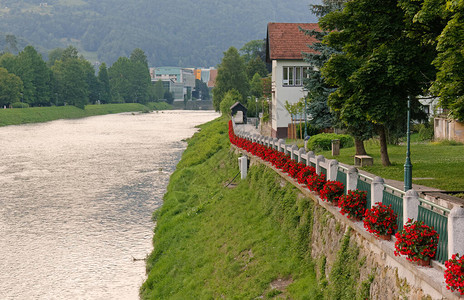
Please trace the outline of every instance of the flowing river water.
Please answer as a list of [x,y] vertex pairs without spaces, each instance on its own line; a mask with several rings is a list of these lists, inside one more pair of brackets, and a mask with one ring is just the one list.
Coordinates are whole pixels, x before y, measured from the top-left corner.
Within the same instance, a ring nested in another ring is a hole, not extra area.
[[152,213],[161,203],[170,176],[187,144],[181,140],[192,136],[196,130],[194,126],[217,118],[217,114],[210,111],[166,111],[157,113],[108,115],[74,120],[60,120],[47,123],[0,127],[0,299],[138,299],[139,288],[145,278],[145,261],[136,259],[145,258],[152,250],[153,223],[151,219]]

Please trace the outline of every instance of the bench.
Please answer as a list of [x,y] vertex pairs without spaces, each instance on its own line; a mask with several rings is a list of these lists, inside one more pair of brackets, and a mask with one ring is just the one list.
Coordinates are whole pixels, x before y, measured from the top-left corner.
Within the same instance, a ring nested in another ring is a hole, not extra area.
[[361,167],[373,165],[373,159],[371,156],[365,155],[355,155],[354,158],[354,165],[357,166],[361,166]]

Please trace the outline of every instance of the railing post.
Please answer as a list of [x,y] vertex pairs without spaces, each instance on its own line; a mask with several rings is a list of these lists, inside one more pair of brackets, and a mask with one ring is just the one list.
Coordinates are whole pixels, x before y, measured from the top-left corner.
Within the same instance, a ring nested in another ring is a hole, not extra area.
[[311,166],[311,159],[315,158],[315,155],[313,151],[308,151],[307,154],[307,166]]
[[384,187],[384,179],[380,177],[376,176],[373,180],[371,184],[371,207],[372,207],[377,203],[382,203]]
[[356,190],[357,186],[358,175],[358,171],[355,167],[351,167],[348,169],[347,178],[347,191],[352,190]]
[[417,220],[418,218],[419,207],[420,203],[418,193],[413,189],[411,189],[407,191],[403,197],[403,224],[407,224],[406,223],[409,218],[412,219]]
[[304,148],[299,148],[298,153],[298,163],[301,163],[303,161],[303,157],[302,157],[305,153],[306,155],[306,152]]
[[298,146],[294,145],[291,147],[290,153],[291,151],[291,158],[292,160],[296,160],[295,157],[295,153],[294,153],[297,149],[298,151]]
[[463,256],[464,252],[464,206],[456,206],[451,209],[451,211],[448,216],[448,256],[450,259],[452,255],[458,253]]
[[318,155],[316,158],[316,172],[319,176],[321,173],[321,162],[324,162],[325,159],[323,155]]
[[274,138],[273,141],[273,148],[276,150],[280,151],[278,144],[279,140],[276,138]]
[[335,181],[337,177],[338,167],[338,161],[336,160],[330,160],[328,164],[327,175],[327,180]]
[[247,156],[243,156],[239,158],[238,157],[239,163],[239,167],[241,175],[241,179],[245,179],[247,176],[247,163],[248,159]]
[[280,152],[284,152],[285,154],[285,148],[284,150],[285,145],[285,141],[283,139],[279,139],[278,142],[278,146],[277,150]]

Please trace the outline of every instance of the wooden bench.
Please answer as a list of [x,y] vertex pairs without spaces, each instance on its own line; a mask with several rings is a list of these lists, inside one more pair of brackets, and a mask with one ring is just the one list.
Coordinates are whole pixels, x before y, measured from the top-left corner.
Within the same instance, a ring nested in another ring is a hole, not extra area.
[[355,155],[354,158],[354,165],[357,166],[361,166],[361,167],[373,165],[373,159],[371,156],[365,155]]

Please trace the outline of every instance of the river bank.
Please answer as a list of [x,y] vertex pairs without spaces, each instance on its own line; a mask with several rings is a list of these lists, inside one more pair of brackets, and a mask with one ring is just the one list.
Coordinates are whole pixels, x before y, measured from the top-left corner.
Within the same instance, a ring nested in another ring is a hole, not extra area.
[[187,148],[170,180],[163,206],[153,214],[156,221],[153,251],[147,261],[148,278],[141,288],[141,298],[146,299],[182,299],[229,298],[246,299],[284,297],[296,299],[316,299],[327,298],[352,299],[358,297],[362,299],[369,294],[370,283],[359,279],[359,259],[355,246],[348,246],[343,231],[338,228],[343,247],[334,249],[338,259],[331,272],[326,273],[324,259],[315,262],[311,259],[313,226],[319,226],[319,222],[332,222],[330,217],[310,199],[302,196],[294,186],[285,182],[273,171],[261,165],[252,165],[246,180],[234,179],[238,172],[238,155],[231,150],[227,130],[226,120],[220,119],[200,126],[201,130],[190,139]]
[[147,112],[153,110],[163,110],[172,109],[172,106],[163,102],[161,103],[148,103],[144,105],[137,103],[111,104],[93,105],[87,105],[84,110],[78,108],[74,106],[63,106],[41,107],[6,109],[0,109],[0,126],[16,125],[30,123],[38,123],[51,121],[61,119],[74,119],[92,116],[128,112]]

